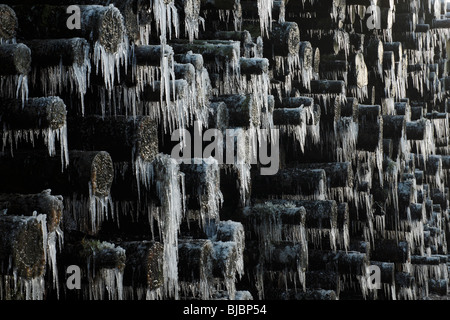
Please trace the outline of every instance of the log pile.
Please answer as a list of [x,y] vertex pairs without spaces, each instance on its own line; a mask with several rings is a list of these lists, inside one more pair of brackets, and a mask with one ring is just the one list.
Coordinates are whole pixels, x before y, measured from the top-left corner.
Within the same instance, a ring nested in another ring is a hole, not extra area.
[[[63,0],[4,0],[0,7],[0,231],[0,299],[135,300],[152,299],[276,299],[323,300],[350,299],[433,299],[448,296],[448,241],[450,234],[450,158],[449,103],[450,7],[442,0],[369,1],[363,0],[245,0],[128,0],[124,1],[84,0],[71,12]],[[68,267],[78,266],[81,273],[80,289],[74,291],[66,285]],[[68,26],[79,18],[80,28]]]

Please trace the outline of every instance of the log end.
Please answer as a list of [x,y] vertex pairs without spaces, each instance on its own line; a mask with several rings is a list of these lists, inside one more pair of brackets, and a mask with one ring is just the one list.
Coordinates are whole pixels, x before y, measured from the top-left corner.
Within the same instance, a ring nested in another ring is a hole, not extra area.
[[94,195],[102,197],[110,195],[110,190],[113,180],[114,172],[113,163],[109,153],[102,151],[97,154],[94,158],[92,162],[91,171],[91,176],[92,192]]

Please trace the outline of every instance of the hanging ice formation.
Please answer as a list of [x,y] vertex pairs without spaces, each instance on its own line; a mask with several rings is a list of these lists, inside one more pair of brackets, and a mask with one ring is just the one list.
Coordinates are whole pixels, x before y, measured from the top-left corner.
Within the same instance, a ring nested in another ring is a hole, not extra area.
[[156,220],[158,224],[158,228],[164,245],[164,267],[163,271],[164,277],[164,296],[171,297],[178,299],[179,292],[178,273],[178,232],[185,206],[184,183],[184,179],[183,175],[179,170],[179,166],[176,160],[167,155],[159,154],[151,163],[137,162],[137,169],[136,176],[138,184],[144,185],[146,189],[155,188],[157,194],[161,203],[161,207],[156,208],[149,217],[150,220]]

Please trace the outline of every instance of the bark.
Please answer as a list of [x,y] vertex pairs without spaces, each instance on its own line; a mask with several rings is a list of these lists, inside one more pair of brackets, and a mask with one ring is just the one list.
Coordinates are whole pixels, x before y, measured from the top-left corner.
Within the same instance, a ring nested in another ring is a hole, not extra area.
[[47,218],[47,228],[48,232],[53,232],[59,227],[62,218],[63,204],[63,200],[62,196],[55,196],[51,195],[51,190],[45,190],[37,194],[10,194],[8,193],[0,194],[0,211],[11,216],[32,216],[34,212],[41,214],[45,214]]
[[163,275],[163,271],[164,249],[161,243],[153,241],[131,241],[127,242],[121,242],[117,244],[125,250],[126,257],[123,280],[123,285],[128,286],[137,287],[141,286],[149,290],[153,290],[162,287],[164,282]]
[[90,47],[87,40],[82,38],[72,38],[68,39],[44,39],[46,40],[39,39],[27,41],[23,43],[28,46],[31,50],[32,66],[37,67],[54,66],[58,66],[62,63],[65,66],[71,66],[75,64],[80,65],[84,64],[86,50]]
[[190,282],[204,278],[212,277],[213,247],[211,240],[195,239],[179,239],[178,244],[178,254],[179,258],[178,267],[178,275],[180,280]]
[[139,116],[135,118],[124,116],[107,117],[103,118],[100,116],[88,116],[84,117],[72,117],[68,119],[68,130],[69,144],[73,149],[84,150],[104,150],[108,152],[115,161],[130,161],[139,157],[145,161],[152,161],[158,152],[158,128],[156,122],[148,116]]
[[18,130],[41,129],[50,129],[55,130],[63,127],[66,123],[66,106],[63,100],[58,97],[49,97],[45,98],[31,98],[26,101],[22,107],[22,103],[15,99],[0,99],[0,126],[5,130]]
[[[4,170],[0,171],[0,176],[3,181],[8,181],[8,183],[0,185],[0,192],[29,193],[38,193],[43,190],[50,189],[56,194],[66,195],[81,194],[86,196],[89,195],[89,184],[92,189],[92,194],[99,196],[107,196],[109,193],[114,173],[112,161],[110,155],[106,152],[89,152],[77,151],[71,150],[69,154],[70,161],[69,166],[65,171],[61,171],[61,165],[59,157],[50,157],[48,154],[36,152],[31,156],[27,153],[15,153],[14,158],[6,157],[0,158],[0,164]],[[66,182],[70,180],[70,184]]]
[[321,188],[326,184],[326,175],[324,170],[320,169],[305,169],[305,170],[294,168],[282,169],[277,172],[277,174],[270,176],[265,176],[259,175],[252,177],[252,194],[254,197],[271,195],[294,195],[313,196],[322,192]]
[[47,244],[43,242],[45,234],[40,221],[43,216],[3,216],[0,216],[0,259],[2,267],[0,271],[3,274],[10,274],[15,273],[20,277],[30,279],[45,275],[46,265],[45,247]]
[[31,50],[26,45],[22,44],[2,44],[0,47],[0,75],[15,75],[20,74],[27,75],[31,70]]
[[0,8],[0,39],[7,41],[16,38],[17,31],[18,25],[17,17],[13,9],[7,5],[1,3]]
[[252,95],[224,95],[220,96],[211,98],[211,102],[224,102],[228,109],[229,121],[229,125],[232,127],[249,127],[252,123],[254,127],[259,127],[260,119],[255,100]]
[[80,6],[81,20],[81,29],[70,30],[67,26],[67,21],[68,17],[67,10],[67,5],[56,6],[48,5],[34,5],[31,11],[29,6],[21,5],[12,6],[18,18],[19,28],[19,35],[26,39],[54,39],[80,37],[85,38],[92,43],[99,42],[107,52],[112,53],[117,52],[122,41],[125,28],[123,17],[119,10],[115,7],[94,5],[84,5]]

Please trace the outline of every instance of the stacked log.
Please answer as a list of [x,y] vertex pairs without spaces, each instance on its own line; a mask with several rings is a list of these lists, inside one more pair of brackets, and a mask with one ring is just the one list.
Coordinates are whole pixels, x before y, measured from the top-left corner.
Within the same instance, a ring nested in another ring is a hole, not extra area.
[[[448,294],[449,180],[450,175],[448,41],[450,8],[442,1],[360,1],[254,1],[216,0],[133,1],[81,0],[72,17],[63,0],[6,0],[0,6],[0,124],[2,128],[2,151],[0,155],[0,261],[0,299],[79,299],[83,300],[200,299],[430,299]],[[63,280],[68,266],[80,266],[82,279],[80,291],[69,290]],[[69,27],[79,8],[80,28]]]

